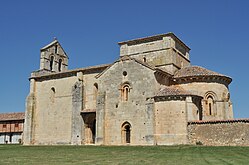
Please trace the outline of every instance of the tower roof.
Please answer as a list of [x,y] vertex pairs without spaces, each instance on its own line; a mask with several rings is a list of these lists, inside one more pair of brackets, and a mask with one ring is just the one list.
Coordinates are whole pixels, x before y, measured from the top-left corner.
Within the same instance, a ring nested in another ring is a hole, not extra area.
[[46,49],[54,45],[54,44],[59,43],[57,39],[55,39],[55,40],[43,47],[40,49],[42,50]]
[[54,40],[50,43],[40,49],[42,51],[51,47],[56,44],[59,45],[64,53],[64,54],[68,59],[68,55],[67,54],[59,42],[55,37]]

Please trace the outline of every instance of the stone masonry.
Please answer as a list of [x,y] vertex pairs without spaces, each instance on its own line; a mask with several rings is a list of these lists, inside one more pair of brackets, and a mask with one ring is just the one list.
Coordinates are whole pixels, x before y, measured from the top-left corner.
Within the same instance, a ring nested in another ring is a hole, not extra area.
[[194,144],[209,145],[216,146],[228,146],[226,145],[233,146],[239,145],[242,146],[248,146],[249,144],[249,120],[247,119],[240,119],[236,120],[206,121],[193,122],[189,122],[188,127],[189,144]]

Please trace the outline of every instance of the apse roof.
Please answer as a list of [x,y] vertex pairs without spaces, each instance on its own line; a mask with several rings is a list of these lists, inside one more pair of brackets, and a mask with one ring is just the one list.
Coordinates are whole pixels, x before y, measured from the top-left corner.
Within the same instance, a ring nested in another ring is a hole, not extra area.
[[197,95],[192,92],[187,90],[186,90],[181,87],[177,86],[166,86],[160,90],[156,95],[157,96],[178,96]]
[[224,75],[207,69],[199,66],[188,66],[190,67],[185,67],[175,72],[177,73],[174,74],[174,78],[193,77],[196,76],[219,76],[226,77],[232,79],[229,77]]

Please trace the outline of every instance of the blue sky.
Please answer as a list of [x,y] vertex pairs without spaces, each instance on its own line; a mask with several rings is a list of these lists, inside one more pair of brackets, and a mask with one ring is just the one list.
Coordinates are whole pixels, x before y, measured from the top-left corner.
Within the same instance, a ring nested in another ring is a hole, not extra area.
[[194,0],[180,0],[176,1],[168,0],[154,0],[149,1],[143,0],[110,1],[94,0],[89,1],[77,0],[71,1],[55,0],[51,1],[47,0],[37,1],[26,0],[20,1],[16,0],[0,1],[0,65],[1,73],[0,98],[1,102],[0,107],[0,112],[16,112],[25,111],[25,99],[29,91],[29,83],[28,79],[32,71],[39,69],[39,53],[40,48],[51,42],[55,36],[59,41],[69,56],[69,68],[71,69],[107,63],[111,63],[119,57],[119,47],[116,42],[164,33],[173,32],[191,48],[190,56],[192,64],[202,66],[209,69],[232,77],[233,81],[230,87],[231,97],[233,102],[235,118],[249,118],[249,86],[247,85],[249,81],[249,56],[248,50],[249,46],[249,1],[243,0],[210,0],[206,1]]

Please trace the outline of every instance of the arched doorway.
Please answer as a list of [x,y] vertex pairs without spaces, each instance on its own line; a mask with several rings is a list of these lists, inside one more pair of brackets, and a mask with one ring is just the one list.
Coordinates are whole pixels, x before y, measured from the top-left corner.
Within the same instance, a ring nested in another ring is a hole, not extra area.
[[95,143],[96,131],[96,119],[94,119],[94,120],[91,127],[92,136],[92,140],[93,144]]
[[127,125],[125,127],[125,141],[126,143],[130,143],[130,127],[131,126]]
[[120,130],[122,130],[121,134],[122,138],[122,143],[125,144],[130,144],[131,142],[131,124],[128,122],[126,122],[122,124],[122,129]]
[[81,113],[81,114],[83,118],[84,126],[84,131],[83,131],[84,133],[83,138],[84,144],[95,144],[96,130],[96,113],[94,112],[85,112]]

